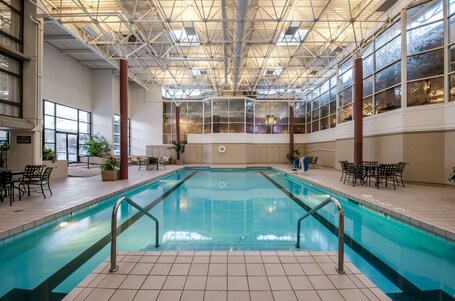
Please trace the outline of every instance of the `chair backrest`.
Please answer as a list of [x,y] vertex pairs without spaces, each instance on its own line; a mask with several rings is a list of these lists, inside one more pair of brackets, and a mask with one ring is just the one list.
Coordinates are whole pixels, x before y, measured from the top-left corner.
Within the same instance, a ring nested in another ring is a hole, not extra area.
[[149,164],[156,164],[158,162],[158,158],[154,157],[149,157],[148,160],[149,160]]
[[346,163],[347,165],[348,161],[339,161],[341,166],[342,171],[345,171],[346,169]]
[[399,162],[396,166],[396,173],[398,174],[402,174],[407,163],[403,162]]
[[43,173],[41,177],[41,180],[44,181],[48,181],[50,177],[50,175],[53,169],[53,167],[46,167],[46,168]]
[[317,164],[318,158],[319,158],[317,155],[315,158],[314,156],[313,163],[313,164]]
[[362,161],[362,165],[371,165],[376,166],[378,165],[378,161]]
[[381,164],[378,166],[378,170],[377,172],[378,176],[391,176],[395,174],[397,164]]
[[46,165],[26,165],[25,170],[24,177],[30,178],[35,177],[41,177],[42,172],[45,166]]

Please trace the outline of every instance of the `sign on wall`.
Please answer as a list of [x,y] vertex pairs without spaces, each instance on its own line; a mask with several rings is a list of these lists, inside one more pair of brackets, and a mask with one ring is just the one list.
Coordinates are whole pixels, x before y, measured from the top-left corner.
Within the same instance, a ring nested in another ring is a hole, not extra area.
[[31,144],[31,136],[17,136],[17,144]]

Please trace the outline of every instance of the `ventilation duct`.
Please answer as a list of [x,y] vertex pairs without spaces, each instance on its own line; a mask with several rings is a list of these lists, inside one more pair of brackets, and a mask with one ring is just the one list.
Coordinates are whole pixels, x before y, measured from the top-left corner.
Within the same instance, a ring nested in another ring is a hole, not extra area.
[[233,61],[233,87],[234,93],[237,89],[240,72],[240,68],[242,56],[244,49],[244,45],[243,40],[246,27],[244,20],[247,16],[249,4],[249,0],[237,0],[235,3],[235,14],[238,20],[235,22],[234,29],[234,41],[232,49]]

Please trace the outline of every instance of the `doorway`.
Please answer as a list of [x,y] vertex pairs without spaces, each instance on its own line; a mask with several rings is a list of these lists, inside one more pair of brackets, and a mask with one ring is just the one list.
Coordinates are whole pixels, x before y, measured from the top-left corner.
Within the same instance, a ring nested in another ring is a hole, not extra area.
[[57,154],[59,159],[67,160],[70,164],[78,161],[77,154],[78,145],[77,147],[78,135],[73,133],[56,132],[56,148]]

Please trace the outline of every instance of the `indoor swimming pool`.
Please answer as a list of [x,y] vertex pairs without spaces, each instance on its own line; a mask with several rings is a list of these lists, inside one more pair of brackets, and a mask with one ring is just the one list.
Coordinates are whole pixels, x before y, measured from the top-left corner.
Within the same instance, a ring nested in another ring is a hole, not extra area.
[[[127,196],[154,215],[160,222],[160,250],[243,250],[337,251],[338,210],[330,203],[313,216],[302,221],[301,249],[296,248],[297,221],[306,211],[324,201],[329,195],[339,200],[345,212],[345,258],[350,261],[393,300],[455,300],[455,242],[436,237],[344,198],[340,197],[273,169],[195,169],[187,168],[163,177],[70,215],[66,216],[5,240],[0,250],[0,269],[2,277],[0,289],[0,301],[11,300],[60,300],[110,254],[110,222],[113,205],[120,196]],[[122,203],[118,213],[118,251],[156,250],[154,246],[155,223],[127,203]]]

